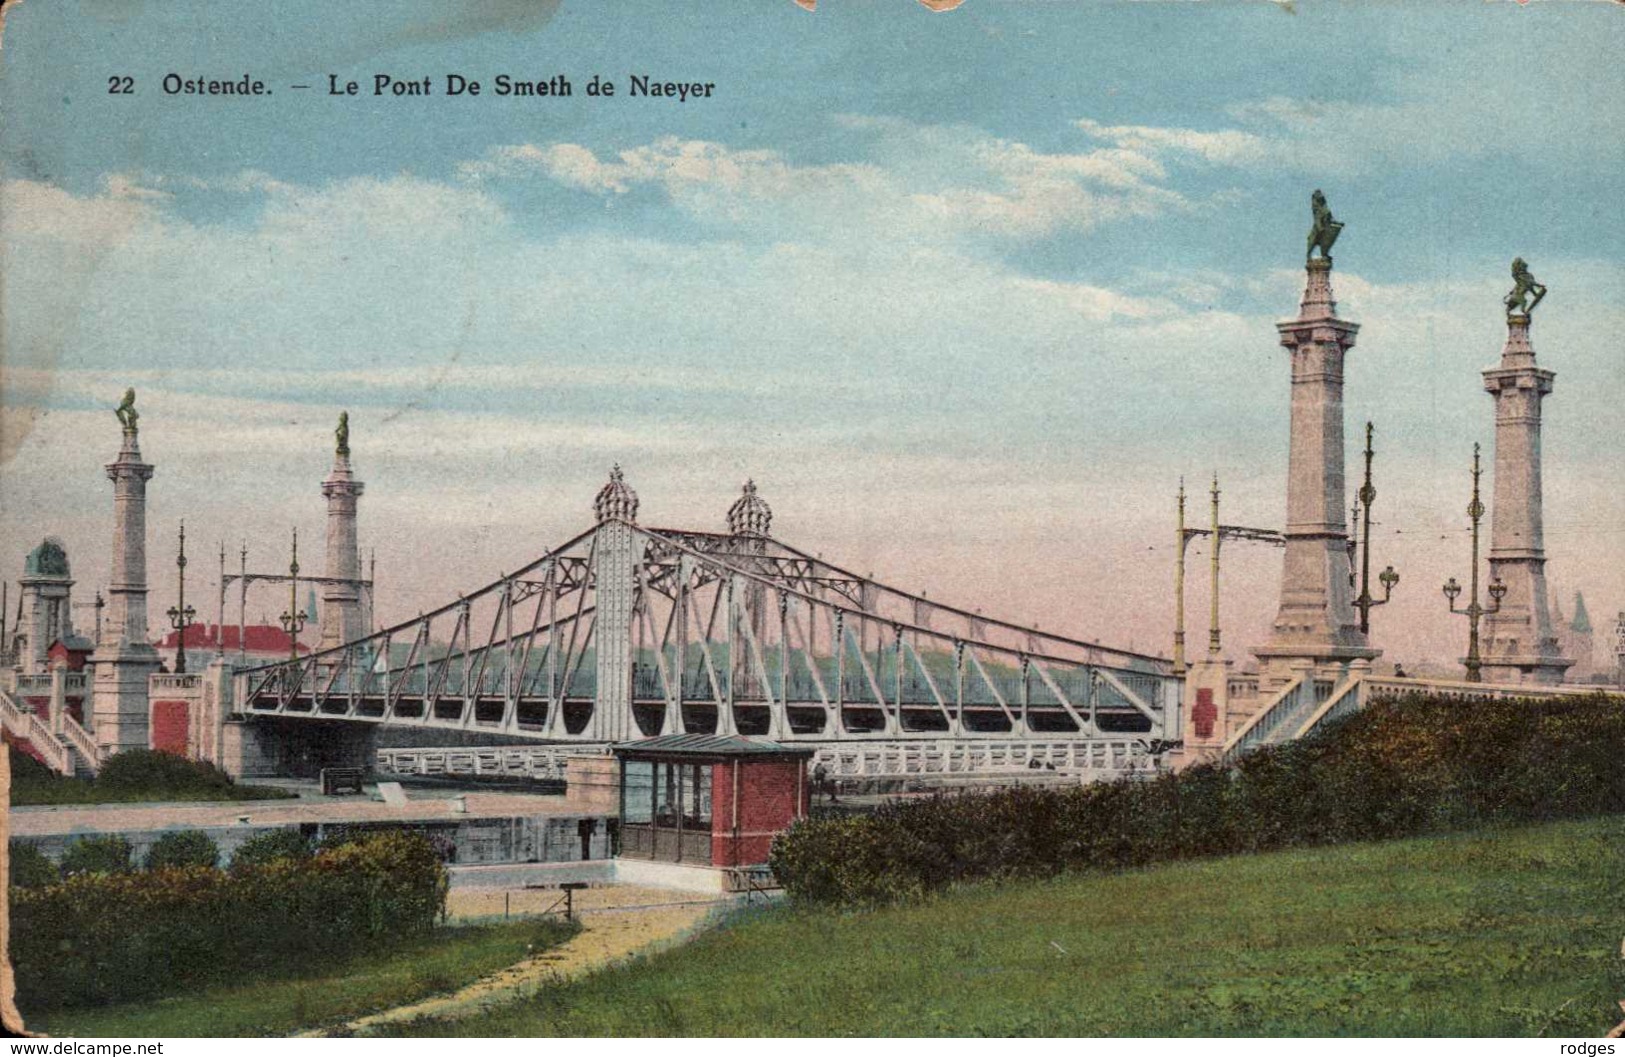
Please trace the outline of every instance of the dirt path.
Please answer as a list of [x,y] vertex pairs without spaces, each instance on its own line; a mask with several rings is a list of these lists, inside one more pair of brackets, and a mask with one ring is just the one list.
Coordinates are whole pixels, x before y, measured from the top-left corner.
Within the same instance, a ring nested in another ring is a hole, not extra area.
[[668,891],[634,888],[603,888],[581,893],[577,903],[582,930],[567,943],[490,975],[449,995],[439,996],[354,1020],[343,1026],[342,1033],[366,1034],[371,1026],[423,1017],[458,1018],[513,999],[540,987],[561,983],[646,950],[668,945],[697,927],[719,903],[678,901],[698,898]]

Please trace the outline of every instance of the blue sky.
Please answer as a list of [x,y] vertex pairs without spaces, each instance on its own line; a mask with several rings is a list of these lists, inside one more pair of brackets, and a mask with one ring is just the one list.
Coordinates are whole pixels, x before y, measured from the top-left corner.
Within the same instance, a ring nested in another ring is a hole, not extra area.
[[[127,383],[140,389],[157,535],[185,514],[192,539],[245,539],[269,563],[292,522],[317,532],[331,421],[348,407],[365,497],[362,536],[378,549],[385,616],[412,612],[577,532],[610,461],[623,462],[652,522],[714,524],[747,474],[776,507],[782,535],[914,587],[1145,649],[1167,639],[1171,494],[1181,474],[1224,479],[1228,520],[1275,526],[1284,508],[1286,368],[1271,325],[1296,307],[1309,190],[1322,186],[1347,228],[1336,250],[1339,300],[1363,329],[1348,372],[1349,450],[1365,417],[1379,422],[1380,513],[1406,584],[1392,614],[1406,641],[1445,651],[1459,638],[1435,582],[1464,572],[1460,486],[1472,441],[1490,441],[1490,405],[1476,374],[1498,354],[1507,261],[1522,254],[1553,292],[1537,316],[1535,347],[1559,376],[1547,423],[1548,551],[1559,590],[1586,589],[1594,616],[1624,607],[1620,326],[1625,97],[1620,12],[1606,4],[967,4],[938,16],[912,3],[594,4],[209,5],[31,1],[9,10],[0,68],[0,238],[5,246],[3,538],[62,534],[87,586],[105,576],[108,495],[99,471],[118,441],[108,409]],[[570,77],[570,100],[372,99],[371,74],[443,77]],[[1272,612],[1279,557],[1236,550],[1225,608],[1235,645],[1257,641]],[[168,98],[158,88],[167,74],[264,78],[274,94],[265,100]],[[682,103],[624,97],[628,74],[716,83],[713,98]],[[319,92],[329,73],[362,82],[363,97],[337,101]],[[595,72],[623,85],[615,101],[583,95]],[[135,96],[108,96],[112,74],[135,77]]]

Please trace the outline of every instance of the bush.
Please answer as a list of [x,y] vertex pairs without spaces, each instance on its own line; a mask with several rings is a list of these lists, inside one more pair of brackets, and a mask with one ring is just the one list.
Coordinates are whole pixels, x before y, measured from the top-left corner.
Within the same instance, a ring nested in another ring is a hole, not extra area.
[[115,834],[82,838],[68,847],[61,860],[61,872],[64,877],[80,874],[113,874],[128,873],[133,869],[131,845],[126,839]]
[[14,840],[9,843],[9,886],[17,888],[37,888],[55,883],[59,876],[57,866],[36,847],[28,843]]
[[111,757],[94,780],[58,776],[27,755],[12,751],[13,781],[11,801],[14,805],[131,802],[154,800],[258,800],[291,798],[296,794],[272,787],[238,785],[222,771],[208,763],[190,761],[176,755],[148,750],[130,750]]
[[63,780],[63,776],[59,775],[27,753],[20,750],[8,743],[6,747],[10,754],[11,776],[13,784],[46,784]]
[[429,931],[443,912],[447,878],[427,840],[406,833],[387,833],[303,859],[281,858],[227,872],[207,866],[179,866],[149,873],[76,874],[53,886],[13,891],[11,950],[20,1006],[28,1010],[129,1001],[241,979],[247,973],[332,963],[400,938]]
[[116,754],[107,760],[97,777],[98,782],[109,789],[134,788],[149,790],[173,789],[191,791],[203,789],[229,790],[235,784],[230,776],[207,762],[193,761],[171,753],[153,750],[128,750]]
[[231,860],[231,871],[236,871],[280,860],[307,860],[313,852],[310,841],[298,829],[278,829],[259,834],[242,843],[234,853]]
[[215,867],[219,858],[219,849],[215,842],[206,834],[199,830],[166,832],[153,845],[146,858],[146,867],[150,870],[190,866]]
[[1231,763],[1198,766],[1150,781],[1120,781],[1060,790],[1017,789],[889,804],[869,815],[802,820],[776,841],[770,859],[775,873],[793,897],[818,903],[875,904],[915,897],[962,881],[1047,876],[1070,870],[1115,869],[1177,859],[1349,841],[1383,839],[1495,823],[1551,820],[1625,809],[1625,706],[1601,694],[1582,698],[1450,701],[1419,696],[1373,706],[1314,737],[1259,750]]

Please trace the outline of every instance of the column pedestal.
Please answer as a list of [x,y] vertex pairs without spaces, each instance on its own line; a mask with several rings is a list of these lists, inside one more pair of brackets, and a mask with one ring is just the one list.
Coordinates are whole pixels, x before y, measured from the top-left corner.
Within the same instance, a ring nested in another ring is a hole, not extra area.
[[101,638],[91,659],[93,667],[91,719],[93,737],[103,754],[148,747],[149,723],[148,678],[161,665],[158,652],[147,639],[147,583],[145,553],[145,488],[155,469],[142,461],[135,427],[124,428],[123,444],[115,462],[106,466],[107,475],[114,485],[115,519],[112,572]]
[[1299,318],[1278,324],[1281,344],[1290,353],[1292,390],[1285,553],[1279,610],[1268,642],[1252,651],[1261,661],[1260,688],[1262,694],[1293,679],[1300,661],[1310,661],[1317,667],[1340,667],[1355,659],[1378,657],[1359,628],[1353,609],[1345,502],[1343,412],[1343,366],[1346,352],[1354,346],[1359,325],[1338,319],[1330,281],[1331,260],[1323,258],[1309,260]]
[[332,470],[321,487],[327,504],[326,552],[326,577],[343,582],[324,584],[322,591],[322,603],[319,615],[319,650],[327,650],[364,637],[367,632],[360,603],[360,559],[357,541],[357,521],[358,499],[364,490],[364,483],[354,479],[347,451],[336,452]]
[[1498,610],[1485,618],[1481,651],[1483,679],[1489,683],[1556,685],[1576,661],[1563,657],[1556,629],[1552,626],[1544,567],[1541,465],[1541,419],[1543,398],[1552,391],[1556,372],[1538,368],[1529,335],[1530,317],[1522,314],[1508,315],[1508,335],[1499,366],[1483,371],[1485,388],[1495,401],[1496,421],[1493,507],[1489,562],[1491,578],[1499,577],[1507,589]]

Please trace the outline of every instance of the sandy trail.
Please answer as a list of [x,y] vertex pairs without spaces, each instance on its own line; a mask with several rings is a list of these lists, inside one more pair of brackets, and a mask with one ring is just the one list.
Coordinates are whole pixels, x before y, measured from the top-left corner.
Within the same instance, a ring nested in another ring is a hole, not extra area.
[[[667,945],[696,928],[720,902],[680,892],[627,886],[595,888],[575,893],[575,907],[583,929],[569,942],[494,973],[455,992],[359,1018],[336,1030],[340,1033],[366,1034],[371,1026],[423,1017],[458,1018],[515,998],[539,987],[561,983],[640,952]],[[453,918],[502,913],[503,893],[499,891],[454,892],[447,906]],[[542,896],[551,905],[558,892],[511,892],[510,903],[514,911],[540,912]]]

